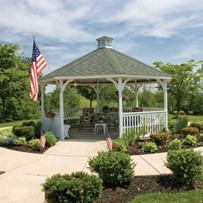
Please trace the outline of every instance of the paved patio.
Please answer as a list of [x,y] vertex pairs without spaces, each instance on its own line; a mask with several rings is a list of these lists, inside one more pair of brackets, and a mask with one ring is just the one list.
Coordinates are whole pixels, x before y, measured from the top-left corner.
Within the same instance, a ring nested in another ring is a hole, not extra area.
[[[8,149],[0,148],[0,170],[6,172],[0,176],[0,203],[44,203],[44,193],[41,191],[42,187],[41,185],[47,177],[57,173],[70,173],[76,171],[83,171],[90,172],[88,166],[88,158],[94,156],[101,150],[106,150],[106,143],[104,140],[86,139],[83,140],[71,139],[70,140],[57,142],[56,146],[52,147],[43,154],[36,154],[13,151]],[[171,173],[164,165],[166,153],[159,153],[148,155],[132,156],[132,159],[136,162],[135,173],[137,175],[153,175]],[[203,148],[199,148],[198,150],[203,150]]]

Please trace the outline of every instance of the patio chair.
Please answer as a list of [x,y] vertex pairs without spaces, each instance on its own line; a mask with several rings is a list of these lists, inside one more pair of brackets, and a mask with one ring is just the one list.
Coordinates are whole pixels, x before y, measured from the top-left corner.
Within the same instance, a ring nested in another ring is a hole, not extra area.
[[142,112],[144,110],[140,107],[133,107],[132,110],[132,112]]
[[94,108],[83,108],[82,116],[80,118],[79,126],[79,130],[82,130],[85,124],[87,127],[88,123],[90,125],[90,129],[92,129],[93,118],[94,114]]
[[115,130],[116,130],[119,125],[119,117],[118,113],[112,112],[107,114],[107,120],[108,128],[110,131],[110,127],[113,126]]

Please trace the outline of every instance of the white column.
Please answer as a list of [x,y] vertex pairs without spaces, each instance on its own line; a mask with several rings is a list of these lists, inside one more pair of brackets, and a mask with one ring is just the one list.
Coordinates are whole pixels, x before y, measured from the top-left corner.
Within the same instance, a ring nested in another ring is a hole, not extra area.
[[164,95],[164,110],[166,115],[165,118],[165,127],[168,131],[168,105],[167,90],[167,80],[157,80],[161,85],[163,89]]
[[63,80],[60,80],[59,82],[60,98],[60,137],[63,141],[64,137],[64,111],[63,98],[63,94],[64,90],[63,85]]
[[163,85],[164,95],[164,110],[166,114],[165,122],[166,124],[166,128],[168,131],[168,105],[167,90],[167,81],[163,81]]
[[123,112],[122,97],[122,92],[124,87],[122,83],[122,78],[119,78],[118,80],[118,84],[117,88],[119,95],[119,137],[122,137],[123,129],[123,118],[122,114]]
[[139,105],[138,100],[138,88],[139,90],[138,85],[136,82],[135,86],[135,90],[136,102],[136,107],[140,106]]

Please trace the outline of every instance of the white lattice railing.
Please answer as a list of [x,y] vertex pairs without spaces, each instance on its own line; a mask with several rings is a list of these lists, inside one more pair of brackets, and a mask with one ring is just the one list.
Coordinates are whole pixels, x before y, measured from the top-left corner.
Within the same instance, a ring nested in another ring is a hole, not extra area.
[[122,116],[123,114],[122,120],[123,118],[123,133],[125,133],[132,129],[133,130],[135,130],[139,135],[146,136],[160,131],[164,128],[162,127],[166,127],[166,113],[163,111],[152,111],[148,112],[137,112],[123,113]]

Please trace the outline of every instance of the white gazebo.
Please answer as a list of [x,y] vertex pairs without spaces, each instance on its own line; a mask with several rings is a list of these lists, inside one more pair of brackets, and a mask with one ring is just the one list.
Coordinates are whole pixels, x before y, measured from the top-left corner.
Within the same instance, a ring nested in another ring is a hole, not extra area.
[[[95,90],[97,97],[97,101],[99,101],[99,95],[101,90],[106,86],[112,84],[115,86],[118,91],[119,121],[119,136],[121,137],[123,133],[132,128],[139,130],[144,128],[147,132],[151,133],[160,131],[162,127],[168,128],[167,123],[168,123],[167,96],[167,83],[171,81],[171,76],[168,75],[157,69],[151,67],[137,60],[119,52],[113,49],[112,44],[113,39],[104,35],[103,37],[97,39],[98,44],[97,49],[66,65],[46,75],[39,80],[42,86],[41,106],[42,110],[42,127],[45,131],[50,130],[58,137],[62,140],[64,139],[66,135],[64,123],[64,118],[73,117],[73,112],[82,112],[79,107],[76,111],[64,109],[63,100],[63,93],[65,88],[70,85],[74,85],[74,83],[91,87]],[[153,84],[158,83],[163,87],[164,109],[148,108],[143,108],[143,112],[132,112],[132,109],[127,108],[123,108],[122,93],[125,86],[129,85],[134,88],[136,96],[136,107],[138,107],[138,89],[144,84]],[[56,84],[60,90],[60,109],[55,111],[55,118],[48,118],[45,116],[44,105],[44,89],[47,84]]]

